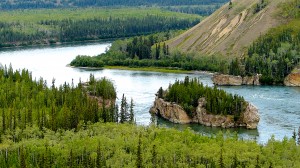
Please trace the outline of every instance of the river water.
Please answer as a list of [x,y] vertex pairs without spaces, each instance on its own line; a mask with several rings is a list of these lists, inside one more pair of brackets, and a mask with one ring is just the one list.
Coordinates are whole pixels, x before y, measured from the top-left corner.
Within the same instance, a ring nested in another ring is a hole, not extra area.
[[[98,78],[106,77],[112,80],[116,87],[119,100],[124,92],[128,99],[133,98],[135,105],[134,109],[136,114],[136,122],[140,125],[149,125],[151,118],[149,110],[154,100],[155,94],[160,87],[166,88],[177,79],[181,80],[186,76],[195,77],[199,78],[206,85],[212,86],[211,75],[203,73],[187,74],[178,74],[120,70],[87,70],[68,67],[66,65],[74,58],[78,55],[96,55],[104,52],[112,43],[95,43],[91,44],[73,44],[60,46],[46,47],[20,48],[0,50],[0,63],[7,66],[11,63],[14,69],[20,69],[25,68],[30,70],[33,76],[38,80],[41,76],[50,85],[54,78],[57,85],[66,82],[71,83],[74,79],[74,83],[78,83],[79,79],[83,81],[87,81],[91,72]],[[235,129],[229,129],[230,133],[236,131],[241,138],[251,139],[255,139],[260,143],[266,143],[273,134],[276,139],[281,139],[286,136],[290,138],[295,128],[297,130],[300,125],[300,88],[273,86],[239,86],[237,87],[221,87],[229,92],[241,95],[248,101],[255,105],[259,110],[261,119],[257,130],[249,130],[241,128]],[[197,124],[185,125],[173,124],[158,118],[159,125],[169,127],[174,127],[180,129],[190,128],[202,134],[209,135],[216,133],[220,131],[226,131],[219,128],[213,128],[201,126]]]

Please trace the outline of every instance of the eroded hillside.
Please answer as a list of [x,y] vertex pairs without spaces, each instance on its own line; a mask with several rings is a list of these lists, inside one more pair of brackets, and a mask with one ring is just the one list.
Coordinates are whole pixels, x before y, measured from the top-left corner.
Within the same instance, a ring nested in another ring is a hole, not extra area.
[[248,46],[261,35],[265,34],[270,28],[275,27],[283,23],[283,20],[278,17],[278,6],[285,0],[271,0],[267,1],[259,0],[232,0],[232,4],[228,3],[223,6],[210,16],[194,27],[177,37],[168,41],[167,43],[172,50],[178,49],[179,51],[186,52],[199,52],[203,54],[214,54],[218,53],[229,56],[241,56],[246,51]]

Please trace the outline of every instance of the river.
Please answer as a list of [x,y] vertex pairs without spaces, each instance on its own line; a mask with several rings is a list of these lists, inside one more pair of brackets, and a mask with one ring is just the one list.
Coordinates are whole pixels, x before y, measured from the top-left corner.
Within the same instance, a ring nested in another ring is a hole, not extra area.
[[[87,70],[68,67],[66,65],[74,58],[78,55],[96,55],[104,52],[112,43],[95,43],[91,44],[73,44],[57,46],[5,49],[0,50],[0,63],[7,66],[11,63],[14,69],[20,69],[25,68],[30,70],[33,76],[38,80],[41,76],[50,85],[54,78],[56,85],[66,82],[71,83],[73,79],[75,84],[80,80],[87,81],[91,72],[98,78],[106,77],[112,80],[116,87],[119,100],[124,92],[128,99],[133,98],[135,105],[134,109],[136,114],[136,122],[140,125],[149,125],[151,118],[149,110],[154,100],[155,94],[160,87],[166,88],[177,79],[181,80],[187,75],[191,77],[198,77],[206,85],[212,86],[211,76],[205,73],[185,74],[160,73],[156,72],[129,71],[125,70],[111,70],[107,69],[101,70]],[[241,138],[250,139],[255,139],[260,143],[266,143],[273,134],[276,139],[281,139],[286,136],[290,138],[295,128],[297,130],[300,125],[300,88],[276,86],[239,86],[237,87],[221,87],[229,92],[241,95],[248,101],[255,105],[259,110],[261,119],[257,130],[248,130],[243,128],[233,129],[229,129],[230,133],[236,131]],[[174,127],[179,129],[183,129],[188,127],[193,130],[202,134],[208,135],[226,130],[218,128],[213,128],[201,126],[196,124],[184,125],[173,124],[158,118],[159,125],[169,127]]]

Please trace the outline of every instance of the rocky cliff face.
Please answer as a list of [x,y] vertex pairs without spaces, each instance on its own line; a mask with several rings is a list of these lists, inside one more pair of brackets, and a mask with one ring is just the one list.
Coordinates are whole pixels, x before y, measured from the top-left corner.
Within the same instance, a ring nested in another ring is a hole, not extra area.
[[300,86],[300,69],[297,68],[293,70],[292,73],[287,76],[284,81],[284,85],[287,86]]
[[198,123],[206,126],[221,127],[225,128],[238,127],[245,127],[249,129],[253,129],[257,128],[257,125],[259,121],[259,116],[257,108],[252,105],[248,102],[245,112],[243,113],[238,121],[234,121],[233,116],[229,115],[215,115],[207,113],[206,108],[205,110],[206,101],[203,97],[198,100],[198,106],[195,113],[192,117],[188,116],[181,106],[174,103],[167,102],[160,98],[156,98],[153,106],[150,110],[151,113],[155,114],[175,123],[185,124],[190,123]]
[[260,85],[259,79],[261,75],[248,76],[244,77],[238,76],[229,75],[219,74],[214,74],[212,78],[212,80],[215,85],[226,86],[232,86],[249,85]]

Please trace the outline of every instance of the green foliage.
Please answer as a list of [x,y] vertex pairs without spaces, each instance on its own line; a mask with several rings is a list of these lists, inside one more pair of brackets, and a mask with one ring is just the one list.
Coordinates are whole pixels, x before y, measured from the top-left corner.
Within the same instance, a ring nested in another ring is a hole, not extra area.
[[93,91],[90,96],[81,82],[77,86],[66,84],[66,83],[58,87],[55,86],[55,80],[53,80],[51,88],[49,88],[43,79],[36,81],[33,80],[31,75],[27,70],[17,71],[13,71],[11,66],[7,69],[6,67],[0,70],[0,110],[2,114],[0,118],[2,123],[0,130],[5,134],[12,134],[12,141],[19,141],[22,137],[22,132],[18,132],[18,130],[23,130],[27,127],[36,126],[40,129],[48,128],[53,130],[64,129],[76,129],[81,125],[90,122],[94,123],[101,120],[114,122],[114,103],[111,108],[103,109],[99,108],[98,99],[93,98],[91,95],[104,98],[105,99],[116,99],[116,93],[113,84],[108,80],[104,78],[100,80],[95,80],[88,86],[88,90],[91,88],[95,89],[95,93]]
[[147,34],[170,30],[184,29],[192,26],[198,23],[201,17],[197,15],[179,13],[167,11],[157,8],[124,8],[114,9],[92,8],[86,9],[58,9],[36,10],[4,11],[0,12],[1,21],[0,22],[0,47],[6,47],[23,45],[52,44],[59,42],[68,42],[94,40],[118,38]]
[[[144,167],[155,167],[155,161],[158,167],[219,167],[220,155],[220,151],[222,151],[222,162],[225,167],[254,167],[258,165],[261,167],[269,167],[271,162],[273,167],[288,167],[295,168],[299,167],[300,147],[296,145],[293,139],[285,139],[281,141],[277,141],[272,138],[264,145],[260,145],[253,141],[239,140],[229,135],[213,136],[209,137],[194,133],[190,130],[179,131],[174,129],[138,126],[130,124],[100,123],[94,124],[87,124],[85,128],[81,128],[76,133],[72,130],[60,131],[55,132],[48,129],[34,131],[34,127],[28,127],[23,133],[31,136],[17,143],[11,143],[7,135],[4,139],[4,141],[0,146],[0,167],[19,167],[21,163],[21,157],[19,157],[19,149],[23,147],[24,158],[27,167],[45,167],[49,166],[54,167],[83,167],[136,167],[137,163],[138,145],[140,144],[140,152],[142,159],[142,163]],[[35,137],[43,132],[45,137],[37,139]]]
[[166,6],[193,5],[200,5],[221,4],[227,1],[225,0],[171,0],[163,0],[165,1],[157,0],[133,0],[129,1],[117,0],[112,0],[108,1],[104,0],[59,0],[61,1],[39,0],[34,1],[26,0],[16,0],[12,2],[12,1],[7,0],[4,0],[0,1],[0,9],[10,10],[13,9],[25,9],[48,8],[65,8],[92,7],[112,7],[117,6],[115,7],[124,6]]
[[260,0],[260,2],[256,4],[256,5],[253,12],[255,15],[257,13],[266,7],[268,3],[268,0]]
[[162,94],[166,96],[162,97],[167,101],[171,102],[175,102],[181,105],[188,114],[189,116],[193,117],[195,109],[198,105],[198,100],[201,98],[205,98],[206,102],[206,110],[210,113],[215,114],[228,115],[232,115],[238,120],[241,114],[245,109],[247,105],[243,97],[226,93],[224,90],[217,89],[216,87],[212,88],[207,86],[203,86],[197,78],[191,79],[190,80],[187,76],[184,81],[176,80],[174,84],[170,84],[169,88]]
[[94,67],[103,67],[104,65],[102,61],[98,60],[93,57],[87,56],[77,56],[76,59],[73,60],[70,64],[71,66],[82,67],[87,67],[85,66]]
[[299,65],[300,57],[300,24],[299,20],[293,20],[288,24],[275,28],[269,31],[266,35],[262,36],[251,45],[248,50],[248,56],[241,60],[235,59],[230,65],[229,69],[230,74],[237,75],[248,75],[263,74],[259,81],[263,84],[267,84],[269,85],[276,84],[283,84],[284,79],[287,75],[291,73],[294,68]]
[[104,99],[112,99],[112,100],[116,99],[116,91],[114,86],[112,82],[108,79],[104,77],[96,81],[94,75],[90,74],[90,77],[89,82],[87,88],[88,92],[89,90],[89,95],[100,97]]
[[[113,43],[110,49],[107,53],[95,57],[91,57],[88,59],[97,59],[103,62],[105,66],[116,66],[139,67],[157,67],[178,69],[187,70],[196,70],[213,71],[225,73],[228,73],[228,60],[221,56],[207,56],[199,55],[196,53],[182,53],[178,51],[169,52],[169,46],[162,42],[179,34],[178,32],[170,31],[159,33],[146,36],[135,37],[123,40],[118,40]],[[80,61],[76,59],[72,61]],[[88,64],[87,67],[91,67]]]

